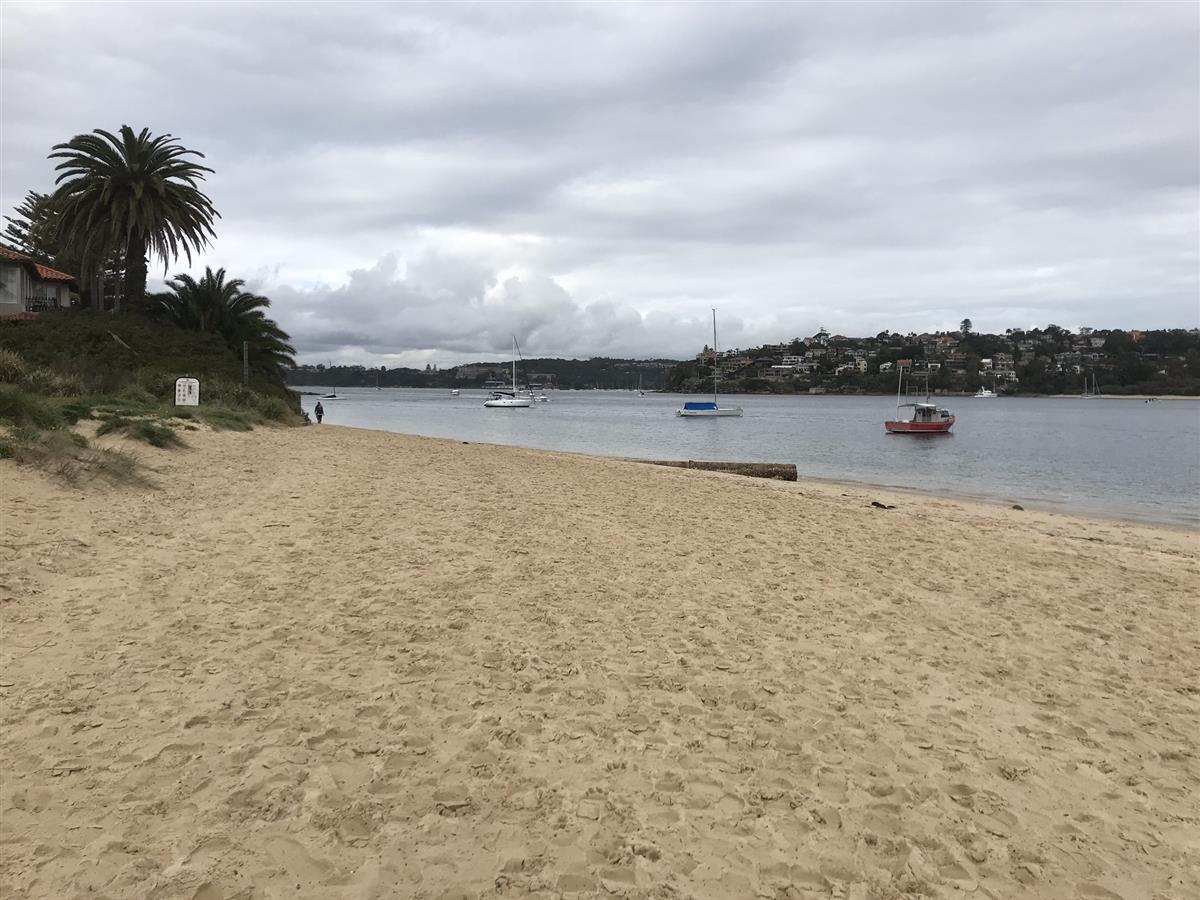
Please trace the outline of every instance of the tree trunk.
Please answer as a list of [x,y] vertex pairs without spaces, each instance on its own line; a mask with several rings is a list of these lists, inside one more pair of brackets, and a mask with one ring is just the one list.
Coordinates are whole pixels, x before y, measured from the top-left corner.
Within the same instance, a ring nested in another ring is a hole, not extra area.
[[127,310],[140,313],[145,311],[145,300],[147,275],[146,243],[142,233],[134,231],[129,236],[125,254],[124,291],[124,302]]

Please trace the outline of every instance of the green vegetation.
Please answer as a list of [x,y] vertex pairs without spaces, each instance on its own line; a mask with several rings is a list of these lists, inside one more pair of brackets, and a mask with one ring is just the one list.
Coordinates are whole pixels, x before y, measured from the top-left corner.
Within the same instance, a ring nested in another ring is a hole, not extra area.
[[[511,361],[473,363],[445,369],[428,366],[423,370],[408,368],[371,368],[360,366],[301,366],[287,372],[287,381],[291,386],[359,387],[480,388],[489,379],[511,382]],[[639,360],[598,357],[586,360],[544,358],[524,359],[518,365],[518,376],[521,381],[562,389],[636,389],[640,383],[646,392],[666,387],[668,371],[677,363],[667,359]]]
[[268,298],[243,291],[244,283],[241,279],[226,280],[226,270],[206,268],[205,275],[198,281],[186,274],[179,274],[168,283],[169,291],[156,296],[153,311],[184,329],[222,336],[228,347],[238,351],[246,343],[255,368],[281,382],[284,370],[294,367],[294,349],[288,342],[289,338],[263,311],[271,305]]
[[[161,367],[168,364],[148,349],[144,366],[132,366],[124,372],[124,383],[103,352],[98,355],[107,365],[98,367],[98,373],[89,373],[85,364],[80,372],[65,375],[31,364],[8,346],[0,350],[0,459],[12,459],[74,482],[84,477],[99,477],[115,482],[144,482],[131,455],[110,449],[90,447],[83,435],[71,431],[68,427],[87,419],[98,420],[97,436],[118,435],[159,448],[172,448],[184,445],[177,428],[196,430],[198,420],[216,429],[246,431],[265,423],[293,424],[300,419],[278,385],[272,393],[249,388],[218,374],[202,379],[202,406],[176,409],[172,404],[175,372]],[[24,327],[33,325],[35,332],[57,316],[26,322],[0,322],[0,340],[14,332],[48,358],[55,358],[46,341],[30,341]],[[107,385],[108,390],[61,396],[56,392],[65,384]],[[217,356],[205,362],[219,372],[227,365]],[[89,324],[114,324],[81,314],[80,320]],[[140,328],[171,327],[142,322]],[[122,341],[123,353],[133,348]],[[120,326],[136,320],[120,319]]]
[[929,373],[930,388],[936,392],[974,392],[983,385],[1006,394],[1078,394],[1095,382],[1102,394],[1200,395],[1200,330],[1123,331],[1082,328],[1077,333],[1053,324],[1043,329],[1009,329],[1004,335],[975,333],[970,319],[963,319],[957,331],[906,335],[884,331],[874,337],[851,338],[824,332],[788,343],[714,354],[707,348],[694,359],[675,365],[670,374],[669,389],[682,392],[711,393],[714,365],[719,368],[722,392],[789,392],[892,393],[896,388],[896,368],[902,359]]
[[23,426],[14,426],[0,417],[0,425],[8,425],[0,430],[0,459],[11,459],[20,464],[35,467],[71,483],[96,478],[116,484],[145,484],[146,480],[141,473],[133,456],[121,450],[108,448],[92,448],[84,436],[60,429],[44,430]]
[[137,133],[125,124],[117,136],[100,128],[54,146],[49,158],[62,160],[56,167],[58,188],[52,198],[52,213],[57,216],[56,236],[75,251],[87,271],[115,250],[124,252],[124,297],[138,308],[144,303],[148,252],[170,265],[182,252],[190,262],[193,249],[198,252],[214,237],[213,220],[220,216],[210,200],[196,185],[214,170],[188,159],[204,155],[179,145],[170,134],[153,137],[147,128]]
[[58,407],[46,399],[32,394],[16,386],[0,385],[0,423],[4,423],[20,428],[49,429],[61,427],[65,421]]
[[15,364],[43,371],[42,380],[52,375],[73,379],[71,391],[59,392],[56,396],[116,394],[135,384],[158,400],[171,398],[175,379],[184,375],[202,379],[204,399],[225,399],[214,394],[239,393],[274,396],[286,403],[290,395],[271,370],[251,365],[249,386],[242,388],[242,359],[220,336],[189,331],[169,322],[137,316],[97,316],[81,310],[65,310],[44,313],[34,320],[0,322],[0,353],[8,351],[21,359],[14,364],[8,356],[0,358],[0,374]]
[[[84,371],[90,380],[110,381],[132,363],[145,369],[147,348],[143,335],[118,333],[125,329],[146,330],[142,318],[175,325],[179,333],[167,337],[172,351],[157,354],[194,375],[203,368],[192,361],[209,357],[220,347],[233,351],[235,368],[246,349],[253,374],[275,394],[284,386],[284,371],[295,365],[288,335],[264,312],[270,305],[268,298],[246,292],[240,279],[226,279],[225,269],[207,270],[199,281],[184,273],[169,280],[168,291],[150,298],[145,294],[148,254],[169,265],[182,255],[189,261],[215,237],[213,224],[220,214],[198,186],[213,170],[194,161],[203,154],[182,146],[170,135],[153,136],[147,128],[137,132],[123,124],[117,135],[99,128],[54,146],[48,158],[58,161],[57,189],[50,196],[31,190],[7,219],[4,237],[34,259],[78,276],[80,287],[71,305],[99,312],[110,307],[127,314],[98,328],[60,320],[54,324],[73,332],[55,335],[29,328],[26,341],[17,332],[4,336],[27,361],[60,374]],[[99,389],[93,384],[59,386],[57,395]],[[76,351],[80,337],[87,360],[73,363],[67,358]],[[122,353],[108,342],[109,335],[117,344],[129,344]],[[240,368],[226,374],[230,380],[240,380]]]
[[[219,213],[198,186],[212,170],[193,161],[204,155],[179,145],[172,137],[122,126],[118,135],[99,129],[54,146],[48,158],[58,160],[57,190],[51,195],[30,191],[8,220],[3,237],[35,260],[81,276],[72,308],[39,313],[35,319],[0,321],[0,456],[74,479],[88,473],[120,481],[138,480],[135,461],[130,455],[95,447],[69,428],[86,419],[98,420],[97,436],[118,435],[164,449],[183,445],[178,428],[196,430],[198,420],[219,429],[248,430],[261,423],[298,424],[298,403],[285,384],[284,371],[294,365],[288,336],[265,313],[271,301],[245,291],[242,281],[208,269],[200,281],[182,273],[168,282],[169,291],[149,299],[145,292],[149,253],[167,265],[209,245]],[[201,381],[201,406],[179,410],[172,405],[175,381],[184,376]],[[122,316],[100,316],[108,308]]]
[[149,419],[140,419],[132,420],[116,414],[103,420],[97,432],[98,436],[113,433],[122,433],[136,440],[142,441],[156,447],[165,448],[181,446],[182,442],[173,428],[160,422]]

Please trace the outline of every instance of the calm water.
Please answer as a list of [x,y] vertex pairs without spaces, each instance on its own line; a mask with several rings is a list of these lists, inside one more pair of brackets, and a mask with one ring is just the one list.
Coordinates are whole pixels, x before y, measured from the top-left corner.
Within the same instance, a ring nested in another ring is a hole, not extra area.
[[[1010,398],[945,398],[958,420],[949,436],[888,436],[881,423],[895,413],[893,398],[857,396],[743,396],[728,399],[746,409],[742,419],[680,419],[673,414],[685,397],[612,391],[551,391],[552,401],[522,410],[483,409],[484,392],[471,390],[454,399],[446,389],[338,389],[344,399],[324,402],[327,423],[438,437],[613,456],[796,463],[801,476],[931,490],[1061,510],[1200,527],[1200,402]],[[311,411],[317,397],[304,396],[304,406]]]

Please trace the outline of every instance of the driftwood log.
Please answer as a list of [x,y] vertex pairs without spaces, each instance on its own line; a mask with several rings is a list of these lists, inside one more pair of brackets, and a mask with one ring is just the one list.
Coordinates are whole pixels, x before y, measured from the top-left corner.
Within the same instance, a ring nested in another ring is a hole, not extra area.
[[723,472],[745,476],[790,481],[798,481],[797,468],[794,464],[726,462],[650,460],[634,459],[630,461],[655,465]]

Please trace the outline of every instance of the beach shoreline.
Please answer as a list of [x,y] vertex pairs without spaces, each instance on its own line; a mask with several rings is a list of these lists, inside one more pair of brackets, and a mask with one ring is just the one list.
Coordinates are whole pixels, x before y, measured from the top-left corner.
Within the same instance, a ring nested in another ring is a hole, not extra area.
[[[1035,497],[971,494],[943,486],[923,488],[844,478],[825,478],[799,471],[796,485],[820,485],[831,488],[891,492],[906,499],[941,500],[1011,509],[1017,503],[1023,510],[1101,523],[1116,523],[1137,524],[1187,533],[1200,532],[1200,511],[1176,513],[1171,520],[1120,510],[1102,511],[1073,509],[1068,500],[1059,504]],[[445,438],[379,428],[360,428],[356,426],[331,425],[327,423],[321,426],[379,432],[429,440],[531,450],[601,460],[618,460],[634,462],[652,462],[640,458],[615,454],[611,456],[572,450],[559,450],[477,441],[465,442],[458,438]],[[700,462],[746,462],[737,460],[704,460]]]
[[1183,898],[1200,890],[1197,820],[1200,641],[1191,591],[1200,573],[1194,532],[934,497],[915,505],[902,489],[755,479],[584,455],[323,425],[242,433],[189,431],[185,451],[138,448],[157,488],[67,487],[3,459],[0,685],[0,888],[5,896],[214,897],[826,897]]

